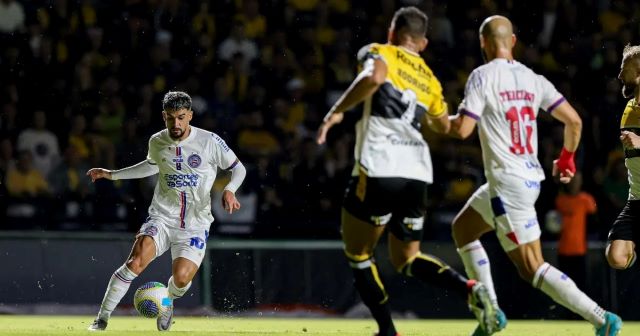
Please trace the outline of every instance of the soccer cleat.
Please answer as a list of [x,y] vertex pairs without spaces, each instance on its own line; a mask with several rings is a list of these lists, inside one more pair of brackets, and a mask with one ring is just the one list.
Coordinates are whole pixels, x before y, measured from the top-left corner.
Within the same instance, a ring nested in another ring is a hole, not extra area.
[[90,331],[103,331],[106,329],[108,322],[102,319],[98,318],[96,318],[93,323],[89,326],[87,330]]
[[596,329],[595,336],[617,336],[621,329],[623,324],[621,318],[615,314],[610,312],[606,312],[604,317],[605,323],[600,327]]
[[158,315],[157,320],[157,329],[160,331],[168,331],[171,327],[173,323],[173,304],[171,301],[168,305],[167,303],[167,309],[163,311]]
[[[375,336],[379,336],[379,334],[380,333],[376,332],[372,335]],[[402,336],[398,333],[396,333],[395,336]]]
[[[507,323],[507,319],[506,316],[503,311],[499,308],[495,306],[494,307],[494,308],[496,316],[497,327],[495,331],[496,332],[500,331],[506,328]],[[485,336],[490,335],[482,329],[481,325],[479,324],[471,335],[472,336]]]
[[[479,327],[486,335],[490,335],[498,331],[499,321],[497,309],[492,303],[488,292],[485,286],[479,282],[474,282],[471,288],[469,299],[469,308],[479,322],[480,323]],[[506,327],[506,316],[504,319],[504,324]]]

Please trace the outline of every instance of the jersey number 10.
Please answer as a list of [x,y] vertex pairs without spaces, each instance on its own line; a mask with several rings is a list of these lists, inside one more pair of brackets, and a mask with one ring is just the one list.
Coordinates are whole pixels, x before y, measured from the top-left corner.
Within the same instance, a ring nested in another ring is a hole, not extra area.
[[522,106],[518,112],[518,108],[514,106],[508,109],[506,113],[506,118],[509,123],[509,126],[511,134],[512,144],[510,147],[510,151],[514,154],[518,155],[527,154],[533,154],[533,147],[531,143],[531,140],[533,132],[533,124],[535,121],[535,114],[533,108],[529,106]]

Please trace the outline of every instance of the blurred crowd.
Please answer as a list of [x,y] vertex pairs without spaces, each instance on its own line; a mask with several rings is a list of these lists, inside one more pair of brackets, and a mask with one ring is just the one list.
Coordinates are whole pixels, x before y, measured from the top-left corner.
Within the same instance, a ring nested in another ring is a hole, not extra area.
[[[396,8],[413,4],[429,14],[429,45],[423,56],[442,83],[452,114],[460,101],[468,74],[481,63],[477,30],[484,17],[500,13],[512,19],[518,35],[515,57],[553,82],[584,118],[583,138],[577,161],[585,182],[577,188],[593,195],[599,208],[588,230],[591,239],[603,239],[614,217],[627,199],[626,171],[618,143],[619,118],[625,103],[617,77],[623,45],[640,43],[640,3],[634,1],[570,0],[519,1],[511,0],[470,0],[454,4],[443,0],[271,0],[211,0],[207,1],[151,0],[0,0],[0,229],[136,230],[144,218],[153,192],[154,179],[91,183],[84,173],[91,167],[122,168],[145,159],[148,136],[163,128],[160,98],[169,90],[184,90],[193,97],[194,125],[216,132],[226,140],[248,168],[247,179],[238,194],[244,205],[242,215],[237,218],[220,215],[214,225],[219,233],[260,237],[338,238],[341,199],[353,162],[354,124],[359,112],[350,113],[341,125],[330,132],[327,146],[317,146],[313,139],[323,115],[357,74],[355,55],[358,49],[369,42],[386,42],[387,27]],[[431,134],[429,138],[435,169],[425,238],[450,240],[450,221],[469,196],[483,181],[481,154],[477,139],[455,141]],[[548,176],[562,145],[562,125],[540,112],[540,157]],[[541,224],[556,206],[555,196],[566,192],[550,176],[544,183],[538,206]],[[226,182],[223,174],[212,192],[214,199]]]

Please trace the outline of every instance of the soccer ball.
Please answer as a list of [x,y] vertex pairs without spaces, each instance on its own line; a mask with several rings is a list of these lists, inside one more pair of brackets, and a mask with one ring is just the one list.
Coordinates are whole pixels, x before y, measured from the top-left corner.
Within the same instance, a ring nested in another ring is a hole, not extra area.
[[139,314],[148,318],[156,318],[161,313],[165,312],[171,304],[171,300],[168,296],[168,290],[162,283],[156,282],[147,282],[137,289],[134,295],[134,305]]

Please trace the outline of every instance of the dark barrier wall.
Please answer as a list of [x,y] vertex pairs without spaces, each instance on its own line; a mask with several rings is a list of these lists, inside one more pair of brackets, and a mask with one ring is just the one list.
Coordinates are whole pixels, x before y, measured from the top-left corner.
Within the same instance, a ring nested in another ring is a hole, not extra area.
[[[351,285],[351,272],[343,257],[339,242],[312,242],[219,241],[209,241],[208,264],[203,265],[201,275],[187,296],[180,301],[179,307],[195,307],[207,304],[220,311],[231,312],[259,309],[269,311],[293,309],[342,313],[347,311],[359,301]],[[0,238],[0,305],[11,306],[39,303],[79,304],[94,304],[98,306],[111,273],[126,259],[132,242],[130,236],[112,235],[99,239],[87,237],[71,239],[49,238]],[[470,317],[463,299],[455,295],[397,275],[387,260],[384,246],[379,246],[377,255],[381,276],[391,296],[390,304],[394,310],[403,313],[412,312],[421,317]],[[485,244],[491,259],[495,282],[501,306],[511,318],[567,318],[576,317],[518,278],[516,271],[494,240],[489,239]],[[585,292],[604,307],[618,312],[626,319],[640,319],[640,293],[637,268],[623,272],[613,271],[607,266],[600,247],[591,247]],[[154,262],[143,275],[134,281],[132,289],[147,281],[166,281],[170,274],[170,256],[166,254]],[[431,244],[425,241],[423,251],[437,255],[459,270],[464,270],[452,244]],[[544,247],[545,258],[555,264],[555,252],[552,244]],[[132,302],[132,290],[123,300],[124,305]]]

